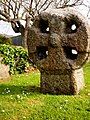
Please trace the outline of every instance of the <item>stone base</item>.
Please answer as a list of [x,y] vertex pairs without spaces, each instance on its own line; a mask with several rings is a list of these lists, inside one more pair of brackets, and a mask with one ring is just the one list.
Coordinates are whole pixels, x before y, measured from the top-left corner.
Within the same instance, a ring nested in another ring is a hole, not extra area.
[[41,73],[41,92],[43,93],[58,94],[68,94],[66,95],[72,94],[70,95],[78,94],[81,89],[83,88],[84,84],[83,70],[81,69],[73,71],[72,72],[68,71],[68,73],[64,73],[60,74],[56,75],[58,74],[49,74],[45,72]]

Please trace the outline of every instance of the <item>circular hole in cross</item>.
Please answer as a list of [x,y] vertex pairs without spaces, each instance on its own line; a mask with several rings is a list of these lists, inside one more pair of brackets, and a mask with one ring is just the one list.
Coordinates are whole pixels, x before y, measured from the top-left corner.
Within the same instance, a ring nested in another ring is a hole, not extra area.
[[74,31],[77,29],[77,26],[74,24],[71,25],[71,30]]
[[49,33],[50,31],[49,24],[48,20],[45,20],[41,18],[39,24],[40,31],[43,33]]
[[77,55],[78,54],[77,50],[73,49],[71,51],[73,55]]

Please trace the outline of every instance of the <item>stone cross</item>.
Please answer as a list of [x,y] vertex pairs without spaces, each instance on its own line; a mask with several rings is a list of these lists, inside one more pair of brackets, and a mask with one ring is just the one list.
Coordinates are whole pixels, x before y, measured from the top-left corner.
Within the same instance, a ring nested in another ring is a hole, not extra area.
[[41,81],[40,85],[41,89],[41,92],[45,93],[56,94],[78,94],[81,89],[83,88],[84,84],[83,70],[82,67],[83,65],[86,61],[88,57],[89,46],[90,40],[90,34],[89,27],[83,16],[79,13],[74,10],[69,8],[64,8],[66,9],[52,10],[48,10],[44,12],[43,12],[38,16],[35,19],[33,24],[30,29],[29,27],[28,38],[28,47],[29,57],[31,61],[35,64],[40,71],[41,73]]

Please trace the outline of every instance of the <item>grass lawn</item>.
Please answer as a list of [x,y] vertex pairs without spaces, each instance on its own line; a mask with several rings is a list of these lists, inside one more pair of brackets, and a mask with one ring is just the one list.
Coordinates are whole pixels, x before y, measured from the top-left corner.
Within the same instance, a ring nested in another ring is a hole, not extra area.
[[30,74],[26,74],[16,75],[11,77],[11,80],[2,82],[0,80],[0,120],[90,120],[90,63],[84,67],[85,81],[85,87],[82,92],[78,95],[73,96],[65,95],[51,95],[47,94],[45,95],[39,92],[39,83],[40,83],[39,79],[40,75],[39,72],[31,72]]

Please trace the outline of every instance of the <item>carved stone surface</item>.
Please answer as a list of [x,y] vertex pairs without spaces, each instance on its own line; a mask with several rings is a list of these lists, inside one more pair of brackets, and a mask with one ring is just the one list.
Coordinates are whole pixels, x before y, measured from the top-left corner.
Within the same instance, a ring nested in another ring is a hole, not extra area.
[[83,16],[74,10],[67,8],[68,9],[51,10],[47,10],[47,11],[40,14],[40,16],[37,16],[34,21],[33,25],[28,31],[28,49],[30,60],[37,66],[41,73],[41,90],[43,93],[60,94],[75,94],[79,93],[80,89],[82,89],[84,84],[84,80],[82,67],[84,63],[85,63],[88,56],[89,47],[90,43],[90,36],[89,27]]
[[0,56],[0,80],[5,80],[10,78],[9,71],[9,66],[7,65],[1,64],[2,58]]

